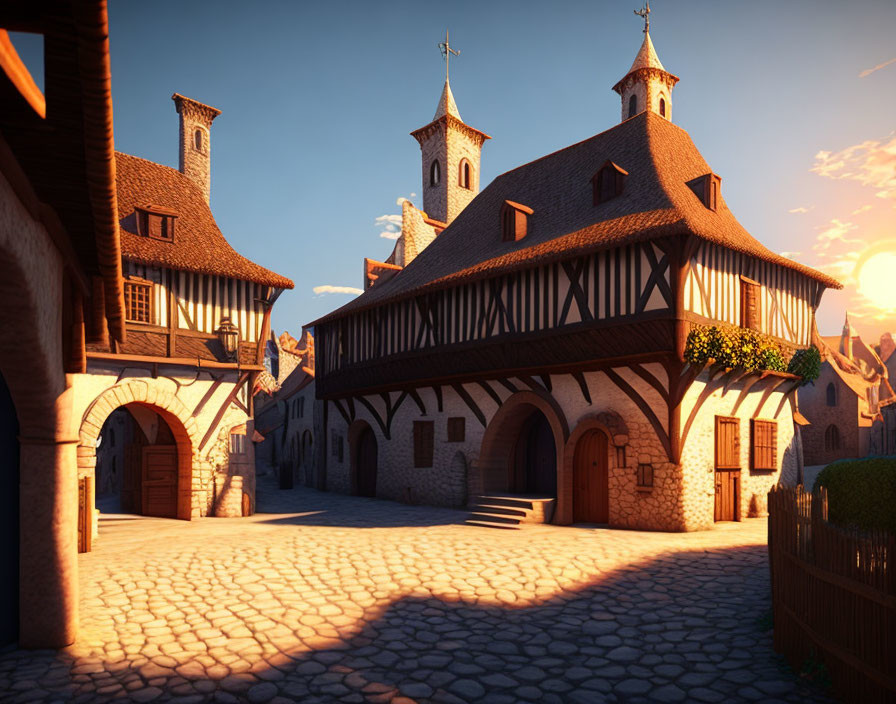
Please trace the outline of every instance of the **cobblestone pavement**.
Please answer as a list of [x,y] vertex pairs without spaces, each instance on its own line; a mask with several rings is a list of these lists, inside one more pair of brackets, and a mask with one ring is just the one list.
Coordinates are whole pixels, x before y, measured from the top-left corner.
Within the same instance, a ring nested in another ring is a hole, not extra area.
[[766,620],[769,606],[764,519],[753,519],[698,534],[662,534],[587,528],[528,526],[517,532],[461,525],[465,513],[297,489],[279,492],[261,481],[258,504],[265,513],[242,519],[203,519],[189,522],[128,516],[103,516],[96,551],[80,556],[82,634],[77,644],[61,652],[11,650],[0,655],[0,701],[356,702],[573,702],[799,702],[827,700],[787,669],[773,652]]

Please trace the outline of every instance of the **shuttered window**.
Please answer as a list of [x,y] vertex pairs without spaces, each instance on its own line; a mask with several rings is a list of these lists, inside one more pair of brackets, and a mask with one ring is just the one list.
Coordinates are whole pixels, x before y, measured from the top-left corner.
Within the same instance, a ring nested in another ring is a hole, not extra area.
[[447,430],[448,442],[463,442],[465,439],[465,417],[454,417],[447,420]]
[[715,461],[717,469],[740,469],[740,451],[739,418],[716,416],[715,439]]
[[751,423],[751,464],[753,470],[777,470],[777,422],[773,421],[753,419]]
[[653,487],[654,485],[654,470],[652,464],[639,463],[637,470],[637,486],[642,488]]
[[744,328],[761,331],[761,288],[760,283],[741,277],[741,326]]
[[414,462],[415,468],[428,468],[433,466],[434,442],[434,421],[414,421],[413,428]]
[[131,322],[152,323],[152,284],[147,282],[125,281],[124,285],[125,307],[126,320]]

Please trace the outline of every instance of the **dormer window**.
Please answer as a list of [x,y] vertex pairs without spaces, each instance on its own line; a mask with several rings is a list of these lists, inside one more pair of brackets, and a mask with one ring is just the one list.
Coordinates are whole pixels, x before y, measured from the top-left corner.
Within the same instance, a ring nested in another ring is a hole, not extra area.
[[459,166],[459,186],[466,189],[472,189],[472,170],[469,161],[465,159],[462,159]]
[[625,178],[629,173],[611,161],[607,161],[592,178],[593,196],[593,204],[598,205],[622,194],[624,187]]
[[532,215],[534,211],[530,208],[524,205],[511,201],[505,200],[501,210],[502,238],[503,241],[517,241],[522,239],[527,235],[528,221],[528,216]]
[[717,212],[720,190],[721,177],[711,172],[689,182],[687,184],[707,208],[713,212]]
[[438,160],[434,160],[431,165],[430,172],[430,186],[437,186],[440,181],[440,165]]
[[174,238],[175,222],[178,216],[176,212],[151,204],[136,206],[137,234],[151,238],[169,242],[173,242]]

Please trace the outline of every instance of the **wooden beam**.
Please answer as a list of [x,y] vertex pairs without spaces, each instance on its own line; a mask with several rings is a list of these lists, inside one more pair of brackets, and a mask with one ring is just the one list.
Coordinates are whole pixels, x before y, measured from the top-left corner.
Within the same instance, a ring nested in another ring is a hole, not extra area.
[[368,410],[377,423],[386,439],[391,439],[389,429],[386,423],[380,416],[376,409],[363,395],[357,398],[358,402]]
[[478,381],[477,383],[494,401],[499,408],[501,407],[502,401],[500,397],[494,389],[490,385],[487,381]]
[[128,362],[177,366],[186,366],[209,369],[218,369],[240,371],[264,371],[264,366],[241,364],[237,362],[232,363],[207,360],[200,358],[175,358],[140,355],[94,352],[89,351],[85,354],[88,359],[121,362]]
[[220,375],[216,377],[215,376],[212,384],[197,404],[192,413],[192,417],[197,417],[222,383],[223,375]]
[[613,383],[629,397],[641,411],[645,418],[650,422],[670,460],[673,461],[670,439],[668,434],[651,408],[640,394],[639,394],[618,374],[612,369],[608,368],[603,371]]
[[588,405],[592,405],[592,401],[585,377],[582,371],[576,371],[571,374],[578,384],[584,399]]
[[477,418],[484,428],[488,426],[484,415],[467,391],[463,388],[462,384],[452,384],[452,387],[458,395],[466,404],[471,411]]
[[217,411],[213,421],[208,428],[198,448],[200,453],[213,434],[228,408],[239,392],[242,386],[246,383],[250,376],[249,372],[243,372],[236,383],[233,388]]

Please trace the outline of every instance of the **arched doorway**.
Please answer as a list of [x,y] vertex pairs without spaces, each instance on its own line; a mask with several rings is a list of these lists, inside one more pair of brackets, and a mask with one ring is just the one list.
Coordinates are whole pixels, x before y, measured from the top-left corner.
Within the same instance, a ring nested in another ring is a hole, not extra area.
[[514,493],[556,497],[557,491],[557,450],[552,428],[546,416],[540,410],[534,410],[523,423],[518,434],[513,454],[509,490]]
[[19,452],[19,424],[13,400],[2,374],[0,374],[0,452],[3,459],[0,468],[0,544],[0,597],[4,606],[0,612],[0,647],[18,640],[19,610]]
[[593,428],[584,432],[576,442],[573,464],[573,522],[607,523],[609,519],[608,467],[609,463],[607,435],[601,429]]
[[108,416],[101,430],[96,450],[97,456],[95,488],[97,507],[104,512],[132,513],[149,516],[175,518],[179,517],[178,505],[181,481],[179,474],[179,449],[173,430],[167,421],[148,405],[128,404],[117,409]]
[[355,463],[356,495],[368,497],[376,497],[376,490],[378,459],[378,448],[376,438],[371,428],[367,426],[361,432],[356,444],[357,451]]

